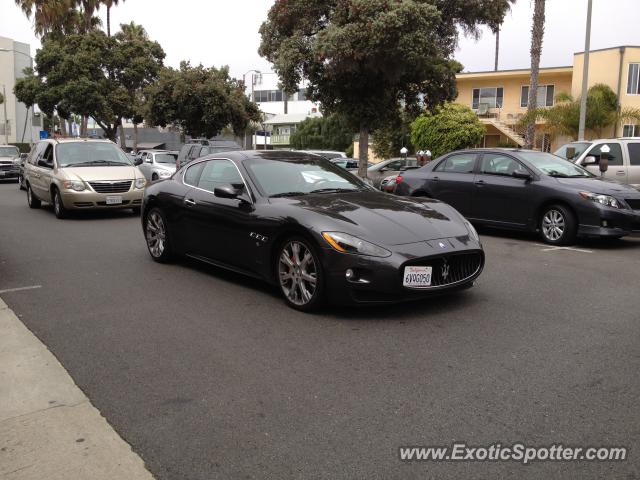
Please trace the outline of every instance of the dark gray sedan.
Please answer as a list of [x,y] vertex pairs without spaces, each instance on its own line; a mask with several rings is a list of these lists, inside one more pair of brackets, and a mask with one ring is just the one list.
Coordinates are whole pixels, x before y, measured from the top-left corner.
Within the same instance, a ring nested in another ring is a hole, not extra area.
[[603,180],[579,166],[552,154],[529,150],[509,149],[473,149],[449,153],[421,168],[401,173],[397,179],[396,193],[405,196],[427,196],[449,203],[472,222],[496,227],[540,232],[543,239],[548,243],[557,245],[572,244],[577,236],[608,237],[619,238],[640,230],[640,191],[633,187]]

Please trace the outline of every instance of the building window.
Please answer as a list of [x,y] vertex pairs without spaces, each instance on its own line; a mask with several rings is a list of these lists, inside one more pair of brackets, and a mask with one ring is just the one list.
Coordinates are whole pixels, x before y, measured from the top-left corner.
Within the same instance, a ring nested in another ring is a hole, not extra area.
[[490,108],[501,108],[503,103],[503,88],[499,87],[487,87],[485,88],[479,88],[473,89],[472,107],[474,110],[478,109],[480,104],[488,104]]
[[[555,89],[554,85],[539,85],[537,92],[537,107],[543,106],[550,107],[554,104]],[[526,108],[528,105],[529,85],[526,85],[521,87],[521,107]]]
[[630,63],[628,73],[627,94],[635,95],[640,94],[640,83],[639,79],[640,71],[640,63]]
[[623,126],[623,137],[640,137],[640,125],[627,124]]
[[302,101],[304,101],[308,99],[307,96],[307,92],[306,88],[303,88],[299,90],[297,94],[297,100]]

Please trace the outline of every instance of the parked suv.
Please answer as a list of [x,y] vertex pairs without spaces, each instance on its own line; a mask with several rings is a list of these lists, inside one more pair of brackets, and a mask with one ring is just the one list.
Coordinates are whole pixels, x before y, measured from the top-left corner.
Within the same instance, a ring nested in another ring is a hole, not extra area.
[[198,140],[184,145],[180,150],[176,164],[176,168],[178,169],[194,160],[205,156],[211,154],[227,151],[236,151],[242,149],[234,141],[214,140],[208,141],[208,145],[204,144],[205,140]]
[[0,180],[8,178],[17,178],[19,175],[19,165],[20,153],[18,147],[10,145],[0,145]]
[[164,150],[144,150],[138,153],[135,163],[148,181],[154,181],[168,178],[176,171],[176,162],[178,154]]
[[569,149],[573,149],[574,154],[570,160],[597,175],[601,175],[599,168],[601,149],[606,144],[609,148],[608,156],[609,168],[605,173],[604,178],[635,186],[640,188],[640,138],[630,137],[629,138],[601,139],[585,142],[573,142],[560,147],[554,154],[567,159]]
[[40,142],[33,148],[25,165],[24,179],[27,190],[28,205],[32,208],[39,208],[43,201],[53,204],[55,213],[58,218],[64,218],[71,209],[109,209],[130,208],[139,213],[146,179],[125,153],[112,142],[107,140],[60,140],[48,139]]

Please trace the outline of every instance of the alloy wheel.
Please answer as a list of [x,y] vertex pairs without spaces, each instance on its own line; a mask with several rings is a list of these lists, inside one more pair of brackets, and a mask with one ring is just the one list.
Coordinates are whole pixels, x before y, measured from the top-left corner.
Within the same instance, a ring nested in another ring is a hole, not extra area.
[[166,230],[164,222],[161,215],[158,212],[154,211],[149,214],[147,219],[146,230],[146,239],[149,250],[152,256],[156,258],[161,257],[165,249],[166,241]]
[[61,211],[61,207],[59,194],[56,192],[54,195],[54,210],[56,215],[59,216]]
[[303,243],[296,240],[286,243],[281,252],[278,264],[279,281],[283,292],[289,301],[295,305],[299,306],[303,306],[307,304],[312,300],[317,289],[318,275],[318,268],[313,255],[309,248]]
[[543,234],[549,241],[558,241],[564,234],[566,226],[564,215],[559,211],[551,208],[543,217],[542,222],[542,228]]

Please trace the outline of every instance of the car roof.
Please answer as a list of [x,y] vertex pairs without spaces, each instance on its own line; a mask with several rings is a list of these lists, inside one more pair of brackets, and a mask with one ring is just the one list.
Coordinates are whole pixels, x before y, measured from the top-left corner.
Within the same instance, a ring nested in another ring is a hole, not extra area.
[[116,144],[108,139],[103,139],[81,138],[49,138],[44,140],[45,142],[62,144],[63,143],[81,143],[85,142],[92,143],[105,143]]
[[224,158],[237,161],[252,160],[288,160],[292,161],[306,159],[315,159],[320,158],[316,155],[300,151],[276,150],[230,150],[228,151],[217,152],[206,156],[198,160],[209,158]]

